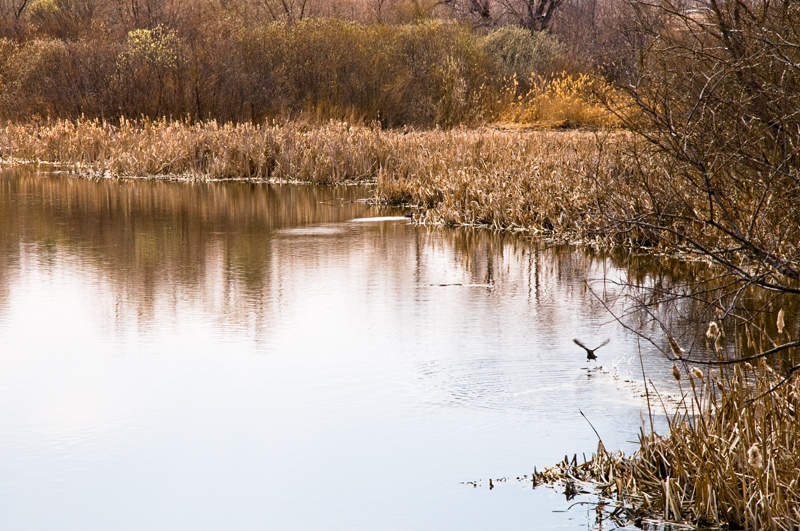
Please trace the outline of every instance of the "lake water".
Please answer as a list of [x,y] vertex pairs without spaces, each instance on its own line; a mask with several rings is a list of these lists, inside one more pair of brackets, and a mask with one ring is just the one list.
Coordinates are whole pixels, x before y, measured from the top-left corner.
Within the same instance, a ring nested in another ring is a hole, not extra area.
[[[367,206],[368,187],[85,180],[63,175],[8,170],[0,174],[0,523],[2,530],[323,530],[592,529],[596,524],[589,496],[568,501],[557,491],[514,479],[578,453],[592,454],[598,439],[580,411],[590,420],[609,449],[632,453],[645,410],[637,340],[612,320],[597,296],[603,296],[602,279],[619,280],[627,275],[623,262],[587,249],[554,247],[521,235],[413,226],[403,219],[364,220],[403,213]],[[668,391],[671,363],[642,344],[646,375]],[[589,363],[572,338],[595,344],[611,339],[598,353],[599,364]],[[488,479],[509,478],[489,490]]]

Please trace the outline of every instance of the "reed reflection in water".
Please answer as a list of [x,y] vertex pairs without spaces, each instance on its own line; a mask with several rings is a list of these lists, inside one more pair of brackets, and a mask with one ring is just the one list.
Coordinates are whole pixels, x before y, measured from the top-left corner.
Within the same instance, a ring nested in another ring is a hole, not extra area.
[[[521,236],[414,227],[402,221],[352,222],[358,218],[395,214],[356,201],[371,194],[367,188],[133,181],[92,181],[15,171],[0,175],[0,452],[0,506],[4,529],[333,529],[586,528],[584,512],[556,513],[570,505],[561,497],[513,481],[489,492],[487,479],[520,475],[562,459],[565,453],[594,451],[597,438],[577,411],[582,410],[600,432],[607,447],[633,450],[643,408],[636,341],[610,320],[585,280],[627,276],[617,259],[583,250],[540,247]],[[612,342],[598,353],[600,369],[591,369],[573,337],[592,342],[609,336]],[[647,374],[668,389],[671,364],[645,350]],[[481,479],[481,489],[462,484]]]

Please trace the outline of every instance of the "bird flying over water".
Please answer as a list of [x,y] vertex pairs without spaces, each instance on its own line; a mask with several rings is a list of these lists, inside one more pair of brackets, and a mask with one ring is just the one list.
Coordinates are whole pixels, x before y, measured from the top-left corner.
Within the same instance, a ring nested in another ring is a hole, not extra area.
[[603,343],[593,349],[587,347],[577,339],[573,339],[573,341],[587,352],[587,360],[596,360],[597,358],[595,354],[594,355],[595,351],[599,349],[609,343],[611,339],[606,339]]

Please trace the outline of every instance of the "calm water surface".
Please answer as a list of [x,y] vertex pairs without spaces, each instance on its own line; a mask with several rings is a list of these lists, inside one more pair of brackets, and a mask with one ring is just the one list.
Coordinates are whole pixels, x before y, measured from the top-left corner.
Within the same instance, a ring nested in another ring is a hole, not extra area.
[[[363,221],[367,217],[398,215],[357,201],[371,192],[361,187],[87,181],[65,176],[6,171],[0,175],[0,524],[3,530],[123,530],[228,529],[336,530],[589,529],[596,526],[591,506],[568,503],[560,493],[511,479],[489,491],[488,478],[515,478],[574,454],[594,452],[598,439],[578,411],[585,412],[610,449],[633,450],[645,407],[636,339],[613,322],[589,286],[602,295],[600,280],[625,278],[623,264],[583,249],[550,249],[520,236],[414,227],[401,220]],[[667,389],[670,364],[644,347],[647,375]],[[601,369],[588,364],[573,337],[597,344],[609,336],[611,343],[598,352]]]

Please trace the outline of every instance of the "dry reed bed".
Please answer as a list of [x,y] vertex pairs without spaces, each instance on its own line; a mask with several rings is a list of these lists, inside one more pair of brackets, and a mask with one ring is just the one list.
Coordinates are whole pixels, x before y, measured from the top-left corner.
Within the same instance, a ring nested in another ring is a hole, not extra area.
[[632,519],[647,517],[704,526],[727,526],[751,530],[797,530],[800,526],[800,426],[800,384],[795,380],[754,401],[783,380],[763,361],[755,370],[748,364],[739,365],[722,375],[690,370],[684,401],[670,419],[670,433],[665,436],[643,433],[640,438],[641,448],[631,457],[606,452],[600,443],[597,454],[588,462],[565,461],[534,476],[534,481],[562,483],[567,490],[600,485],[602,494],[615,500],[619,508],[613,515],[625,514]]
[[606,233],[606,219],[599,210],[607,195],[616,188],[624,161],[623,149],[629,137],[624,133],[596,133],[580,131],[512,131],[481,130],[417,133],[411,139],[411,149],[404,150],[403,159],[397,167],[380,171],[378,178],[377,198],[382,202],[392,204],[403,203],[424,208],[420,218],[425,223],[486,226],[496,229],[519,229],[571,235],[578,238]]
[[89,176],[186,178],[204,180],[234,179],[303,181],[323,184],[372,180],[387,150],[381,147],[381,138],[368,128],[334,124],[324,127],[235,125],[229,124],[221,125],[213,121],[192,125],[182,122],[161,120],[132,122],[122,119],[119,125],[92,120],[74,122],[61,121],[46,125],[9,125],[0,132],[0,147],[4,156],[23,161],[52,163]]
[[572,239],[601,234],[605,231],[598,201],[617,188],[627,134],[614,132],[502,130],[490,128],[418,131],[387,130],[337,123],[311,127],[296,123],[279,125],[221,124],[212,121],[196,124],[165,121],[122,122],[118,125],[86,120],[76,122],[62,121],[44,125],[9,125],[0,131],[0,148],[6,158],[56,164],[90,176],[155,177],[180,177],[205,180],[228,179],[303,181],[324,184],[358,182],[377,182],[375,200],[389,204],[403,204],[420,208],[417,219],[426,223],[489,226],[498,229],[523,229],[571,235]]

